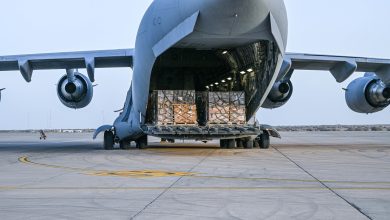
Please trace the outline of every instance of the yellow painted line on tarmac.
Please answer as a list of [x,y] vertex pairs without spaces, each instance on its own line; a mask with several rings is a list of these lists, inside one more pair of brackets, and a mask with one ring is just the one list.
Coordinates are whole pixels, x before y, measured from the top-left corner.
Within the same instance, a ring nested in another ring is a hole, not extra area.
[[[95,170],[83,168],[78,168],[47,164],[35,162],[30,160],[27,156],[23,156],[18,159],[21,163],[39,166],[43,167],[59,169],[75,171],[81,172],[87,175],[107,177],[121,177],[144,178],[150,178],[173,177],[180,177],[201,178],[220,179],[233,180],[240,181],[238,180],[249,181],[265,181],[286,182],[309,183],[317,183],[317,180],[280,178],[272,178],[250,177],[238,177],[216,176],[201,175],[200,173],[186,172],[169,171],[153,170],[117,170],[119,171],[111,170],[113,171],[105,170]],[[321,180],[325,183],[336,184],[367,185],[390,185],[390,182],[382,181],[364,182],[366,181],[349,181],[327,180]]]
[[[25,190],[84,190],[82,191],[89,190],[122,190],[127,191],[138,190],[142,191],[165,190],[169,188],[165,187],[29,187],[7,186],[0,186],[0,191]],[[168,189],[170,190],[185,191],[189,190],[190,191],[219,191],[217,190],[224,191],[245,191],[280,190],[322,190],[326,191],[329,189],[322,187],[172,187]],[[390,191],[390,188],[386,187],[385,188],[359,187],[336,187],[332,190],[345,190],[368,191]]]
[[66,170],[77,171],[82,172],[88,175],[101,176],[105,176],[128,177],[140,178],[153,177],[175,177],[190,176],[195,175],[195,173],[187,172],[173,172],[169,171],[151,170],[123,170],[115,171],[99,170],[95,170],[83,168],[78,168],[47,164],[34,162],[30,160],[27,156],[23,156],[18,159],[21,163],[40,166],[43,167],[61,169]]

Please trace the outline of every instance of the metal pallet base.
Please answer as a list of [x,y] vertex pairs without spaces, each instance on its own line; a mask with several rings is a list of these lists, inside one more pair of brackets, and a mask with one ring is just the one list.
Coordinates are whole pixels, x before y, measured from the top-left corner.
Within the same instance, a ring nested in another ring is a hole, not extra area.
[[186,125],[144,125],[142,128],[145,134],[152,136],[163,138],[172,139],[186,139],[205,140],[227,138],[225,139],[240,138],[249,137],[253,136],[257,136],[263,133],[263,131],[260,126],[246,125],[210,125],[206,126]]

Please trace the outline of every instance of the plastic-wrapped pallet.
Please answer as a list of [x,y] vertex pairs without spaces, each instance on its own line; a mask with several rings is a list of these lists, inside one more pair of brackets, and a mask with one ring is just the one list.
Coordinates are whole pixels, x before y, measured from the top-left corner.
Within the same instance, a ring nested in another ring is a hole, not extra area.
[[228,92],[210,92],[209,95],[209,123],[214,124],[225,124],[229,123],[229,107],[230,98]]
[[195,100],[195,91],[191,90],[179,90],[175,91],[171,90],[159,90],[158,93],[158,99],[157,124],[163,125],[176,124],[197,124],[197,114]]
[[158,98],[157,101],[157,109],[158,107],[157,115],[158,121],[157,119],[157,124],[163,125],[170,124],[174,124],[174,120],[173,105],[174,97],[173,99],[174,94],[173,91],[157,91]]
[[246,124],[246,118],[245,113],[246,115],[245,102],[245,92],[209,92],[209,124]]

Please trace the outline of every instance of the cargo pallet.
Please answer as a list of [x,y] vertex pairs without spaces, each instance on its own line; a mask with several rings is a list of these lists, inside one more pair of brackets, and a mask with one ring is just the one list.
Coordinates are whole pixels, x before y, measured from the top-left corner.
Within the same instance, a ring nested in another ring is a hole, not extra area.
[[150,93],[149,98],[147,118],[146,123],[142,127],[143,132],[148,135],[162,138],[163,139],[186,139],[201,140],[224,139],[255,138],[265,132],[271,136],[276,137],[280,137],[279,133],[271,127],[264,125],[259,127],[256,123],[248,124],[246,118],[246,107],[245,92],[240,91],[232,92],[197,92],[193,90],[158,90]]

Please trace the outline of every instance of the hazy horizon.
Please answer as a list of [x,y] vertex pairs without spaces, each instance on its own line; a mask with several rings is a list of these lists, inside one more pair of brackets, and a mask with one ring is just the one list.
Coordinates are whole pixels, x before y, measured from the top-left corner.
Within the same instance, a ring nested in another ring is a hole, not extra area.
[[[60,1],[39,0],[33,1],[23,0],[5,1],[0,9],[0,26],[3,33],[0,37],[0,56],[5,55],[127,48],[134,47],[138,25],[151,0],[132,2],[126,0],[98,1],[89,0],[81,1],[72,0]],[[130,68],[116,68],[114,69],[97,69],[95,94],[92,103],[84,109],[77,110],[69,109],[62,105],[57,97],[55,85],[66,70],[42,71],[34,71],[32,83],[26,83],[18,71],[0,72],[0,88],[5,87],[0,105],[0,130],[48,129],[59,128],[96,128],[103,124],[112,124],[118,114],[113,112],[122,108],[126,94],[131,82],[132,72]],[[289,39],[287,51],[291,52],[355,56],[364,57],[390,58],[390,46],[387,39],[390,34],[388,26],[388,12],[390,1],[380,0],[374,2],[366,0],[347,0],[343,1],[329,0],[285,0],[289,18]],[[256,114],[261,123],[278,126],[285,125],[362,125],[390,124],[390,108],[375,114],[357,114],[350,110],[345,103],[343,89],[354,79],[364,74],[355,74],[344,83],[338,84],[329,72],[317,71],[296,71],[292,78],[294,85],[294,93],[290,101],[282,108],[271,110],[262,109]]]

